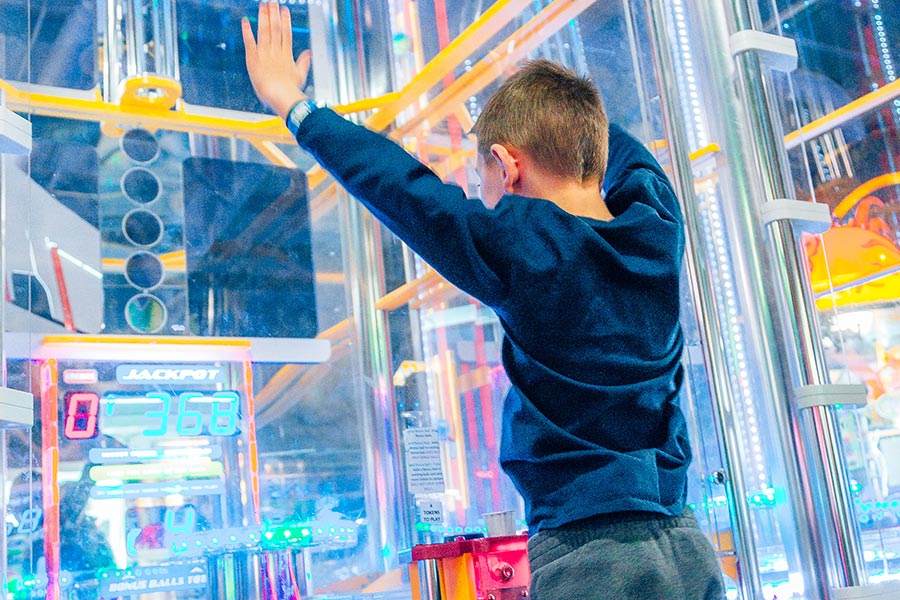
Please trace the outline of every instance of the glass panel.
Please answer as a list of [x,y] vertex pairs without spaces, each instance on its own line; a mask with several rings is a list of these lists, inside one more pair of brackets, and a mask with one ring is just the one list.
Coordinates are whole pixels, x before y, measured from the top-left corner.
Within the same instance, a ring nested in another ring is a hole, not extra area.
[[796,39],[800,65],[790,76],[775,79],[785,101],[780,107],[797,197],[829,204],[833,218],[832,228],[820,237],[808,237],[805,243],[833,383],[864,383],[869,391],[865,407],[846,407],[839,411],[846,460],[870,582],[900,578],[900,538],[897,527],[900,517],[900,481],[896,475],[900,458],[895,441],[900,438],[896,368],[897,306],[900,294],[896,284],[900,256],[896,164],[900,104],[895,60],[900,52],[900,15],[895,4],[877,1],[850,3],[830,2],[798,3],[769,0],[759,2],[760,15],[768,30]]
[[42,540],[41,528],[43,512],[40,501],[40,456],[35,450],[30,430],[16,427],[0,430],[0,455],[4,486],[0,506],[4,521],[3,542],[4,560],[0,567],[0,580],[3,584],[3,589],[15,596],[35,586],[37,582],[35,576],[40,570],[39,561],[41,553],[34,550],[39,548]]
[[[184,100],[191,104],[254,112],[267,112],[267,108],[260,103],[253,92],[246,70],[240,24],[240,19],[247,15],[255,24],[257,0],[245,0],[212,3],[204,0],[175,0],[175,12],[177,16],[178,64]],[[282,2],[291,12],[293,30],[292,37],[295,53],[310,47],[309,11],[306,2]]]
[[[8,358],[9,341],[6,337],[10,322],[31,315],[52,319],[59,314],[50,303],[46,283],[42,278],[46,264],[34,261],[23,267],[21,253],[11,252],[4,239],[0,239],[0,280],[3,284],[6,301],[0,302],[0,452],[0,515],[3,525],[0,535],[0,593],[4,598],[25,597],[35,588],[46,583],[42,558],[43,531],[43,510],[41,502],[41,467],[40,442],[35,430],[22,424],[41,408],[22,392],[30,392],[32,371],[29,362]],[[46,6],[44,12],[46,28],[32,27],[33,21],[27,2],[0,2],[0,111],[4,120],[3,133],[15,141],[4,138],[0,144],[0,230],[7,232],[12,214],[20,216],[31,201],[35,187],[20,184],[30,165],[25,153],[27,125],[15,120],[25,115],[13,113],[8,109],[11,98],[4,84],[4,79],[88,87],[93,69],[89,65],[96,53],[96,48],[91,49],[92,37],[69,27],[64,18],[66,9],[72,11],[72,25],[93,23],[93,6],[79,7],[72,3]],[[47,52],[58,37],[66,38],[71,56],[77,56],[79,65],[73,66],[72,75],[46,60],[38,59],[32,64],[28,45],[40,46]],[[66,197],[67,182],[60,184],[61,196]]]
[[3,0],[0,4],[0,23],[4,24],[0,37],[0,79],[84,90],[94,88],[98,81],[97,9],[98,3],[79,0],[44,1],[32,3],[26,0]]

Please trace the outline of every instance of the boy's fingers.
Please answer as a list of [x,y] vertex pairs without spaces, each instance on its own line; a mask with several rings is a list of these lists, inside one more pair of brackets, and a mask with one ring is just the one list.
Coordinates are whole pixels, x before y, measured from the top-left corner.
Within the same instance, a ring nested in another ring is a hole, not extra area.
[[280,12],[280,8],[278,2],[267,2],[268,8],[268,15],[270,34],[270,46],[273,51],[277,51],[282,46],[282,32]]
[[256,64],[257,53],[256,42],[254,38],[249,20],[245,17],[241,22],[242,33],[245,47],[245,59],[249,68]]
[[289,10],[286,6],[282,6],[280,10],[280,15],[282,38],[282,47],[292,54],[293,51],[292,46],[292,37],[291,16]]
[[264,47],[269,45],[271,37],[269,24],[267,2],[261,2],[259,3],[257,40],[259,45]]
[[296,63],[297,71],[304,81],[305,81],[310,68],[312,54],[310,50],[305,50],[297,57]]

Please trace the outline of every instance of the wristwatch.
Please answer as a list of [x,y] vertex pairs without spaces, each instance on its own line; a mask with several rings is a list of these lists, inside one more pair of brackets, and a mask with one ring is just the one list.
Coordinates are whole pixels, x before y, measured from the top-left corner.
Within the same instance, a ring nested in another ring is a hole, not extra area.
[[319,107],[310,99],[306,99],[296,103],[289,111],[285,120],[287,127],[293,136],[296,138],[300,125],[305,118],[311,113]]

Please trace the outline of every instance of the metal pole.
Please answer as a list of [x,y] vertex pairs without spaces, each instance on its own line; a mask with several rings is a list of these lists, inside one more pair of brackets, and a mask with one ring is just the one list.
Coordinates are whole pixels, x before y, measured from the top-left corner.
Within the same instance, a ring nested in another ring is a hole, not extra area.
[[[104,99],[113,102],[121,101],[122,83],[150,76],[177,84],[179,80],[175,0],[107,0],[98,4],[101,18],[104,18],[103,63]],[[141,89],[140,93],[152,97],[157,90],[152,86]]]
[[656,64],[661,106],[668,139],[673,169],[673,178],[682,206],[686,227],[686,249],[685,260],[689,283],[698,306],[702,348],[716,411],[717,423],[723,440],[726,476],[722,483],[727,490],[729,514],[732,525],[735,550],[738,561],[738,583],[744,600],[760,600],[764,597],[746,489],[740,429],[735,417],[737,412],[728,377],[727,355],[716,306],[715,280],[709,266],[707,256],[702,247],[702,224],[694,191],[694,179],[688,154],[688,142],[682,119],[681,103],[675,83],[667,80],[675,73],[670,52],[672,46],[668,36],[664,0],[646,0],[645,5],[651,28],[650,40]]
[[759,169],[770,162],[752,153],[753,141],[749,131],[748,119],[734,89],[734,66],[728,42],[729,30],[725,3],[693,0],[691,14],[696,21],[695,31],[701,36],[706,66],[704,81],[711,125],[716,128],[717,141],[727,161],[727,168],[719,171],[734,196],[722,204],[730,247],[737,293],[741,300],[748,343],[754,343],[755,360],[762,382],[762,392],[771,396],[760,400],[769,403],[775,429],[774,433],[783,467],[788,500],[793,513],[797,537],[796,557],[806,580],[805,594],[810,600],[828,597],[828,574],[825,548],[827,542],[816,518],[816,504],[810,491],[809,474],[795,450],[803,445],[792,419],[791,400],[794,390],[785,366],[783,335],[777,325],[771,300],[780,294],[778,288],[772,289],[766,255],[763,251],[764,233],[757,204],[764,195]]
[[440,577],[437,559],[425,559],[420,561],[419,560],[417,565],[421,587],[419,591],[422,600],[442,600],[440,588]]
[[[820,484],[818,489],[807,489],[804,493],[824,498],[825,506],[817,514],[822,520],[821,526],[832,538],[835,554],[829,561],[836,572],[831,573],[830,584],[835,587],[857,586],[867,582],[859,532],[856,524],[838,420],[833,408],[818,406],[793,416],[802,420],[801,434],[807,450],[805,458],[820,478],[809,478],[810,485]],[[789,338],[786,354],[796,365],[799,386],[829,384],[830,380],[819,333],[818,312],[812,295],[808,272],[793,229],[789,222],[776,222],[771,225],[769,245],[774,254],[774,265],[786,304],[781,311]],[[761,173],[767,199],[791,198],[793,194],[781,125],[773,116],[777,100],[755,53],[743,53],[736,61],[740,94],[746,103],[755,157],[759,165],[768,165]],[[761,19],[745,0],[731,0],[730,33],[761,26]]]
[[[413,541],[413,511],[405,485],[399,418],[393,395],[390,347],[385,316],[375,308],[376,301],[385,293],[381,261],[383,254],[379,223],[355,199],[342,195],[339,204],[344,270],[347,276],[346,296],[355,338],[353,348],[358,356],[353,368],[359,372],[354,391],[359,400],[363,484],[368,531],[368,555],[377,569],[388,570],[396,566],[399,550],[411,548]],[[371,23],[350,28],[339,24],[355,23],[359,3],[328,2],[308,3],[314,66],[316,99],[332,103],[353,101],[365,96],[364,89],[381,85],[372,79],[354,50],[364,41],[389,31],[374,12]]]
[[125,22],[125,47],[127,72],[123,73],[123,79],[132,76],[138,76],[149,71],[145,62],[146,55],[143,50],[146,45],[145,30],[140,0],[126,0],[121,6]]

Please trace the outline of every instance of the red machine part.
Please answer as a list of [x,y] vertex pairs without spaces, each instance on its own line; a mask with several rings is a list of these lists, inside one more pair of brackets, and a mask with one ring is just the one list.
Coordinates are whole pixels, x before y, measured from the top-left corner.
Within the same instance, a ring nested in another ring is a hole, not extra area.
[[530,571],[527,553],[527,534],[519,535],[469,539],[459,538],[454,541],[438,544],[419,545],[412,548],[411,554],[412,562],[410,569],[414,600],[424,598],[419,588],[418,562],[431,560],[436,561],[441,597],[448,600],[507,600],[527,598],[530,581]]

